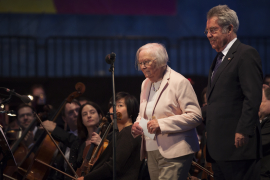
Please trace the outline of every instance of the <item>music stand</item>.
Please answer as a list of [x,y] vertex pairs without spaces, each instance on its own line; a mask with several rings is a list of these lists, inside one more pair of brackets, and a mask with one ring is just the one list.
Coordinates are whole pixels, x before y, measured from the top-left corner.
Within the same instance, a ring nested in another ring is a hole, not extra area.
[[6,166],[7,165],[11,166],[15,166],[16,167],[17,165],[13,155],[11,151],[5,136],[1,127],[0,128],[0,180],[4,179],[3,178],[3,172]]

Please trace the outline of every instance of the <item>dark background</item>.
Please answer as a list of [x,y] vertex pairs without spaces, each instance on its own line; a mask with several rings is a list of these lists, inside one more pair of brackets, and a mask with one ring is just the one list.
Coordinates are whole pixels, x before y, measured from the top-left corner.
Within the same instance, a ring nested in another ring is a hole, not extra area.
[[[116,92],[126,91],[134,95],[139,99],[141,84],[144,79],[143,74],[135,69],[134,64],[136,50],[142,45],[148,42],[160,42],[164,43],[168,51],[170,59],[169,65],[175,70],[192,80],[194,88],[200,102],[201,102],[200,93],[207,84],[207,74],[211,63],[216,53],[211,48],[203,32],[206,24],[206,15],[209,9],[219,4],[226,4],[231,8],[236,11],[239,18],[240,24],[238,35],[240,40],[255,47],[259,52],[262,58],[264,75],[270,73],[269,55],[270,49],[270,25],[269,21],[270,15],[270,0],[229,0],[225,1],[219,0],[200,1],[196,0],[180,1],[169,1],[172,6],[172,13],[157,14],[148,12],[146,8],[151,8],[151,4],[146,6],[143,2],[137,11],[142,14],[129,14],[128,12],[112,13],[108,5],[108,13],[81,13],[79,8],[77,12],[68,14],[62,13],[51,14],[47,13],[22,13],[1,11],[0,18],[0,86],[13,89],[20,94],[29,94],[32,84],[43,84],[47,95],[47,102],[57,108],[64,99],[75,90],[74,86],[78,82],[84,82],[86,89],[85,96],[97,103],[106,111],[109,99],[112,95],[111,75],[108,71],[109,67],[105,62],[104,57],[111,52],[116,52],[117,56],[115,69],[116,73],[115,81],[116,85]],[[10,103],[15,105],[20,101],[15,97]],[[89,47],[85,41],[89,38]]]

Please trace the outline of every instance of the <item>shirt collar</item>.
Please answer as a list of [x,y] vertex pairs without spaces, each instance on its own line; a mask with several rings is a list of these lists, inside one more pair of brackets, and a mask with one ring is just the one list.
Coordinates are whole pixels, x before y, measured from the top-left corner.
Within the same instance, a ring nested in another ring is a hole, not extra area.
[[75,135],[76,136],[78,136],[78,132],[77,129],[74,131],[70,130],[69,133],[71,133]]
[[36,133],[38,129],[36,125],[35,128],[33,130],[33,135],[35,136]]
[[238,38],[235,38],[231,41],[230,41],[222,52],[224,56],[222,57],[224,58],[233,44],[237,39]]

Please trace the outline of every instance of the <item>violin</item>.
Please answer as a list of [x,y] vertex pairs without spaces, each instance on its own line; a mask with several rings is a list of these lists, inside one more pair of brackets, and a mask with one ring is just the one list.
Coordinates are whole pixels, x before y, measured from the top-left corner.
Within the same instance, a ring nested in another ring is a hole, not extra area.
[[[31,179],[29,180],[36,179],[46,179],[47,171],[53,167],[49,165],[52,161],[54,154],[57,149],[62,155],[70,168],[74,173],[76,177],[78,177],[76,173],[65,157],[58,145],[58,142],[56,142],[46,128],[42,127],[44,128],[45,132],[44,133],[38,141],[45,136],[45,137],[42,141],[33,159],[34,159],[29,166],[28,170],[27,171],[24,176],[24,179]],[[83,94],[85,90],[85,86],[84,84],[79,82],[75,86],[76,91],[70,94],[66,100],[62,103],[59,109],[55,114],[53,120],[54,121],[55,121],[64,107],[66,103],[70,103],[73,99],[78,97]],[[38,115],[35,112],[35,114],[37,118],[40,122],[43,127],[42,123],[42,122]]]
[[199,140],[200,149],[199,151],[195,153],[196,164],[193,163],[195,161],[192,161],[192,164],[194,166],[192,174],[192,176],[197,177],[198,175],[202,170],[202,169],[195,165],[197,164],[199,165],[201,164],[200,160],[201,162],[202,152],[202,147],[201,140]]
[[[77,173],[79,177],[86,175],[87,173],[88,164],[91,158],[93,153],[96,149],[96,145],[93,143],[91,144],[90,144],[84,148],[83,155],[83,162],[80,168],[77,169],[76,173]],[[102,124],[101,122],[98,128],[97,127],[96,133],[99,134],[102,128],[105,124],[107,122],[107,118],[103,117],[102,120]],[[100,154],[105,150],[108,145],[108,143],[106,142],[102,145],[105,145],[100,149],[102,150],[98,153]]]
[[[198,161],[198,163],[194,161],[192,161],[192,165],[196,167],[198,169],[195,169],[192,175],[192,176],[197,177],[200,172],[201,169],[202,172],[201,179],[214,180],[214,174],[213,172],[211,163],[207,162],[206,159],[206,143],[203,148],[200,148],[200,150],[201,151],[197,152],[204,155],[205,163],[204,167],[200,165],[200,161]],[[202,152],[203,150],[203,154]]]
[[[192,161],[192,165],[195,167],[192,174],[191,175],[195,177],[197,177],[200,172],[202,171],[201,179],[214,180],[214,174],[210,163],[206,161],[206,143],[204,146],[199,139],[200,149],[195,155],[196,159],[199,161],[196,161],[198,162]],[[204,167],[200,165],[201,163],[201,158],[203,154],[205,161]]]
[[[203,149],[204,153],[202,154],[204,154],[205,162],[205,169],[207,169],[207,171],[211,172],[213,175],[212,164],[211,163],[206,161],[206,143]],[[208,173],[205,171],[203,171],[202,175],[202,179],[205,179],[214,180],[214,177]],[[210,177],[208,176],[210,175]]]
[[[210,180],[215,180],[211,178],[214,178],[214,176],[213,172],[212,172],[206,168],[204,167],[203,167],[194,161],[192,161],[192,165],[196,166],[197,167],[203,171],[203,174],[204,172],[207,176],[205,177],[210,176],[211,177]],[[206,178],[202,176],[202,179],[208,179]]]

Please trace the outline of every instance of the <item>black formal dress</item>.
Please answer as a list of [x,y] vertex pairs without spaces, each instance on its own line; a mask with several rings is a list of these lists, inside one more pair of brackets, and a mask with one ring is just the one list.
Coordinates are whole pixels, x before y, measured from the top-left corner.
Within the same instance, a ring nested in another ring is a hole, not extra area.
[[262,145],[263,155],[263,157],[261,160],[261,180],[270,180],[270,115],[268,116],[262,120],[261,125]]
[[[207,108],[206,112],[207,120],[206,124],[207,138],[207,162],[226,161],[236,161],[255,160],[260,158],[262,154],[261,151],[260,126],[258,113],[262,97],[262,72],[260,56],[256,50],[250,46],[243,44],[238,40],[236,40],[231,47],[226,55],[211,81],[212,72],[216,62],[217,56],[214,60],[210,69],[208,78],[207,95]],[[249,140],[248,144],[239,148],[235,148],[235,133],[240,133],[248,136]]]
[[[131,125],[124,128],[119,132],[117,132],[116,136],[116,166],[117,180],[137,180],[139,175],[140,167],[142,163],[140,160],[141,137],[134,138],[131,134]],[[104,151],[94,165],[89,174],[86,175],[84,179],[87,180],[92,179],[99,180],[111,180],[113,176],[113,163],[112,159],[113,153],[112,143],[109,143],[108,147]],[[80,167],[83,161],[82,156],[85,145],[85,142],[80,141],[76,141],[71,147],[70,158],[70,162],[75,170]]]

